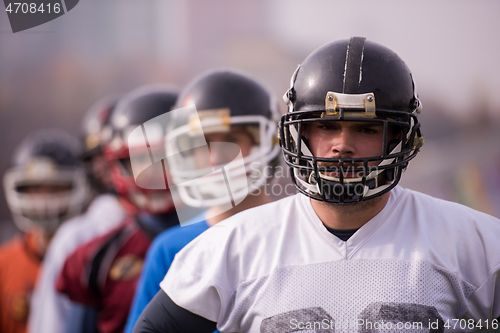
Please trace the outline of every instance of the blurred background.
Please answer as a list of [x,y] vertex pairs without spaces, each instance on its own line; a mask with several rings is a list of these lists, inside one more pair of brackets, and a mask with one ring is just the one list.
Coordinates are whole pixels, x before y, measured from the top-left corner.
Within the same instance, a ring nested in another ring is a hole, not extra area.
[[[500,4],[498,0],[468,1],[452,0],[386,1],[280,0],[146,0],[81,0],[74,9],[53,21],[19,33],[12,33],[6,12],[1,10],[0,18],[0,176],[8,168],[12,154],[17,144],[33,130],[45,127],[60,127],[78,135],[82,116],[96,100],[113,93],[125,93],[143,84],[161,82],[174,83],[181,87],[200,72],[215,67],[236,67],[248,71],[268,85],[280,100],[296,67],[311,52],[325,43],[354,36],[363,36],[389,47],[401,56],[413,72],[424,108],[421,118],[426,143],[403,177],[402,185],[442,198],[460,202],[500,218],[500,71],[500,45],[498,41]],[[0,194],[0,242],[10,238],[14,230],[2,190]]]

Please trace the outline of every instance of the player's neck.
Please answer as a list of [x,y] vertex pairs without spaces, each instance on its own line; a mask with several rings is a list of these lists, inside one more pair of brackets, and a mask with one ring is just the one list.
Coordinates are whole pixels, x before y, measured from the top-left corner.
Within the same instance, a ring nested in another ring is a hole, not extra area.
[[311,199],[311,204],[316,213],[325,226],[335,229],[356,229],[361,227],[369,221],[383,209],[387,203],[389,198],[389,192],[379,197],[363,202],[346,205],[342,205],[330,204]]
[[214,206],[210,208],[207,212],[207,216],[212,216],[207,219],[207,223],[212,226],[223,220],[228,218],[244,210],[258,206],[264,204],[271,202],[271,200],[265,195],[264,191],[260,191],[259,195],[254,195],[250,194],[240,203],[231,209],[224,212],[224,208],[220,206]]
[[43,258],[46,252],[48,246],[52,237],[53,236],[48,234],[41,229],[37,228],[32,228],[28,231],[27,231],[25,236],[27,241],[28,246],[38,257]]

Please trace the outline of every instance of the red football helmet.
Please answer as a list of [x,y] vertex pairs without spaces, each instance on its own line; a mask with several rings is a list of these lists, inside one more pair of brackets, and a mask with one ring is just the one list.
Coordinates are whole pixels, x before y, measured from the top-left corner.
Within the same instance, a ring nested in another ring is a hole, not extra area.
[[[110,123],[112,128],[112,139],[104,146],[104,154],[110,165],[114,187],[127,211],[133,214],[145,213],[158,215],[174,211],[175,207],[168,186],[166,172],[166,163],[161,159],[156,162],[151,159],[158,154],[164,155],[163,133],[156,135],[154,131],[142,132],[149,121],[170,111],[175,104],[178,94],[176,90],[168,86],[155,85],[142,87],[130,93],[120,100],[112,115]],[[144,133],[145,141],[135,140],[133,133]],[[132,163],[130,158],[131,151],[144,149],[142,155],[135,154]],[[137,165],[142,163],[139,174]]]

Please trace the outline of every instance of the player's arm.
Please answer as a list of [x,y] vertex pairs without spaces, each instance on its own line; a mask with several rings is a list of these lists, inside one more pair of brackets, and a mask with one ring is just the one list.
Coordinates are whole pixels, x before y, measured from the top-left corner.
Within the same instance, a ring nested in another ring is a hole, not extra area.
[[216,331],[216,323],[195,314],[175,304],[163,290],[160,290],[143,311],[136,323],[134,328],[133,333],[210,333]]

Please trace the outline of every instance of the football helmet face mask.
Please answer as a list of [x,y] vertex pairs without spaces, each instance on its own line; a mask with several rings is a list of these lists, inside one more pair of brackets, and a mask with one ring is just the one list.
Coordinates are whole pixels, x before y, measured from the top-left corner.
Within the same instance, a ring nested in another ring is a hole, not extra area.
[[[374,198],[388,192],[397,185],[405,168],[410,160],[415,157],[423,143],[423,138],[417,116],[421,112],[421,107],[411,73],[405,63],[390,49],[359,37],[354,37],[349,40],[338,41],[324,46],[313,52],[293,74],[290,89],[284,94],[284,99],[288,106],[288,113],[282,116],[280,123],[280,142],[286,164],[290,167],[292,180],[300,192],[314,199],[334,204],[349,204]],[[383,147],[379,155],[354,158],[330,158],[314,156],[305,136],[305,129],[310,123],[333,124],[340,121],[379,124],[383,130]]]
[[81,149],[77,139],[64,132],[57,130],[43,130],[35,133],[26,138],[15,151],[13,162],[13,167],[6,171],[3,180],[6,199],[16,225],[20,230],[25,231],[31,228],[39,228],[47,234],[53,234],[62,222],[80,213],[88,201],[89,195],[89,188],[83,167],[80,163]]
[[[183,202],[192,207],[207,207],[231,204],[232,207],[240,203],[249,193],[265,184],[278,160],[279,148],[276,138],[276,123],[278,116],[276,103],[271,94],[259,83],[245,74],[232,70],[216,70],[197,76],[181,93],[176,108],[184,108],[182,114],[176,113],[166,137],[167,155],[172,178],[178,189]],[[251,137],[251,148],[247,149],[237,142],[210,142],[209,137],[214,134],[219,135],[227,133],[228,137],[237,132],[245,133]],[[210,150],[210,157],[204,156],[212,163],[199,163],[196,156],[207,144]],[[216,152],[224,151],[225,159],[214,158]],[[241,154],[246,150],[250,152],[245,157]]]
[[[129,142],[129,136],[137,127],[154,118],[169,112],[175,103],[178,95],[176,89],[170,86],[155,85],[142,87],[132,92],[119,101],[110,121],[112,132],[110,142],[104,146],[104,155],[110,164],[113,184],[125,208],[132,214],[162,214],[174,211],[175,207],[166,181],[157,189],[143,188],[138,186],[134,177],[130,157],[130,150],[136,148]],[[148,136],[150,148],[163,147],[163,136]],[[151,164],[149,155],[143,157],[146,163]],[[147,171],[143,176],[149,177]],[[152,154],[159,153],[152,150]],[[142,158],[135,156],[136,160]]]

